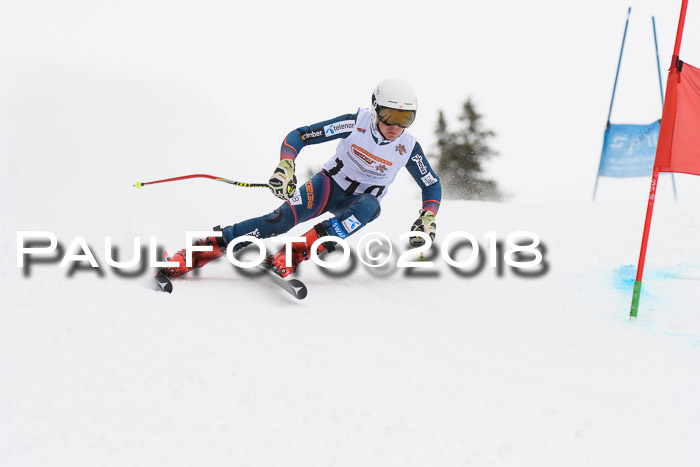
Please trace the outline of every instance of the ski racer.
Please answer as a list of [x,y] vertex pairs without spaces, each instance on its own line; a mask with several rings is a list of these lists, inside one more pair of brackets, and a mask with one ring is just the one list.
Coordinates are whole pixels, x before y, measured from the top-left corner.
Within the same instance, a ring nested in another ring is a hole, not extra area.
[[[405,167],[422,189],[422,204],[418,217],[410,230],[424,232],[434,239],[436,227],[435,219],[441,200],[441,184],[416,139],[406,131],[416,118],[417,100],[415,91],[405,80],[391,78],[381,81],[372,94],[372,107],[293,130],[285,138],[281,146],[280,160],[268,183],[274,195],[285,202],[271,213],[224,227],[221,237],[212,237],[195,241],[195,245],[212,245],[212,251],[192,251],[192,266],[186,267],[186,250],[181,250],[168,260],[179,263],[178,267],[163,268],[159,273],[174,278],[224,255],[228,244],[235,238],[248,235],[260,238],[267,238],[284,234],[298,224],[330,211],[334,216],[321,222],[303,235],[305,242],[293,243],[291,251],[291,267],[288,263],[284,247],[277,253],[267,257],[262,265],[284,278],[294,272],[299,264],[310,257],[310,248],[317,239],[329,235],[345,239],[378,217],[381,211],[380,203],[401,168]],[[304,146],[339,140],[335,153],[323,166],[322,170],[297,189],[295,172],[295,160]],[[334,250],[333,242],[324,242],[318,248],[317,253]],[[415,235],[409,239],[412,246],[421,247],[425,240]],[[243,242],[233,246],[235,252],[251,242]]]

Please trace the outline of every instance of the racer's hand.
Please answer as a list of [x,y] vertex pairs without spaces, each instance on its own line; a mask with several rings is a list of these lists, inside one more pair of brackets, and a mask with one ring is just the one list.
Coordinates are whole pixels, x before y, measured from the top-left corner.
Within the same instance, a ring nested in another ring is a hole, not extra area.
[[[414,223],[411,228],[411,231],[419,231],[428,234],[431,240],[435,240],[436,228],[435,215],[430,211],[420,210],[420,216]],[[417,235],[409,238],[410,245],[414,247],[420,247],[425,244],[425,240]]]
[[294,173],[295,165],[293,160],[289,159],[281,159],[273,174],[270,178],[268,182],[269,187],[275,196],[283,200],[288,200],[295,194],[297,180]]

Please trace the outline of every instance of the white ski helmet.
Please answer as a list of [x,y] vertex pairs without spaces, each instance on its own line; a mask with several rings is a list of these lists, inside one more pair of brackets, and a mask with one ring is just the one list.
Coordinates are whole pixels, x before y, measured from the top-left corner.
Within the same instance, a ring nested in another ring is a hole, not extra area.
[[411,85],[404,80],[396,78],[389,78],[380,82],[375,89],[372,95],[372,113],[373,121],[375,125],[380,121],[389,125],[398,125],[403,128],[408,128],[414,121],[417,110],[417,99],[415,91]]

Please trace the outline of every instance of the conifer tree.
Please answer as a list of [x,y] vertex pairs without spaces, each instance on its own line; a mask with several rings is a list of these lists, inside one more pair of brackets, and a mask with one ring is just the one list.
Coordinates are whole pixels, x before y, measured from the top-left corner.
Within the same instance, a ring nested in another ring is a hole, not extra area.
[[502,200],[502,195],[495,181],[484,178],[482,172],[482,162],[499,154],[488,145],[488,141],[495,136],[495,132],[483,128],[482,115],[477,112],[471,97],[463,105],[462,114],[458,117],[461,128],[453,132],[448,130],[443,111],[439,111],[438,120],[435,133],[437,137],[437,168],[446,197],[462,199],[489,200]]

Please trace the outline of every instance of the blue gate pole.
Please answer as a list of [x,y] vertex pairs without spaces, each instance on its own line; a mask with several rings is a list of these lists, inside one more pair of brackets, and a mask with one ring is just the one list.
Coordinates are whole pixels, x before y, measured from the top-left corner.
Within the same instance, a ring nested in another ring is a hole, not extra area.
[[609,112],[607,122],[609,125],[611,116],[616,90],[619,74],[623,53],[626,37],[631,9],[631,7],[628,7],[628,10],[626,22],[624,30],[622,43],[619,57],[615,79],[611,100]]
[[[609,112],[606,124],[606,129],[610,126],[610,121],[617,85],[619,74],[624,48],[629,21],[631,11],[631,7],[628,7],[628,11],[623,35],[622,43],[616,72]],[[601,160],[599,163],[599,169],[596,178],[593,195],[593,202],[595,200],[598,184],[600,168],[600,162],[602,162],[602,152],[601,155]],[[605,144],[605,138],[604,140],[604,146]]]
[[658,48],[657,35],[654,16],[652,16],[652,22],[654,38],[656,57],[658,76],[660,87],[660,92],[662,108],[664,103],[664,97],[662,77],[659,59],[659,53]]
[[[652,22],[656,55],[657,68],[660,87],[660,93],[661,99],[662,109],[663,111],[664,99],[663,84],[659,58],[657,35],[654,16],[652,16]],[[673,173],[671,173],[673,190],[674,194],[674,200],[677,201],[677,191],[675,181],[675,177]]]

